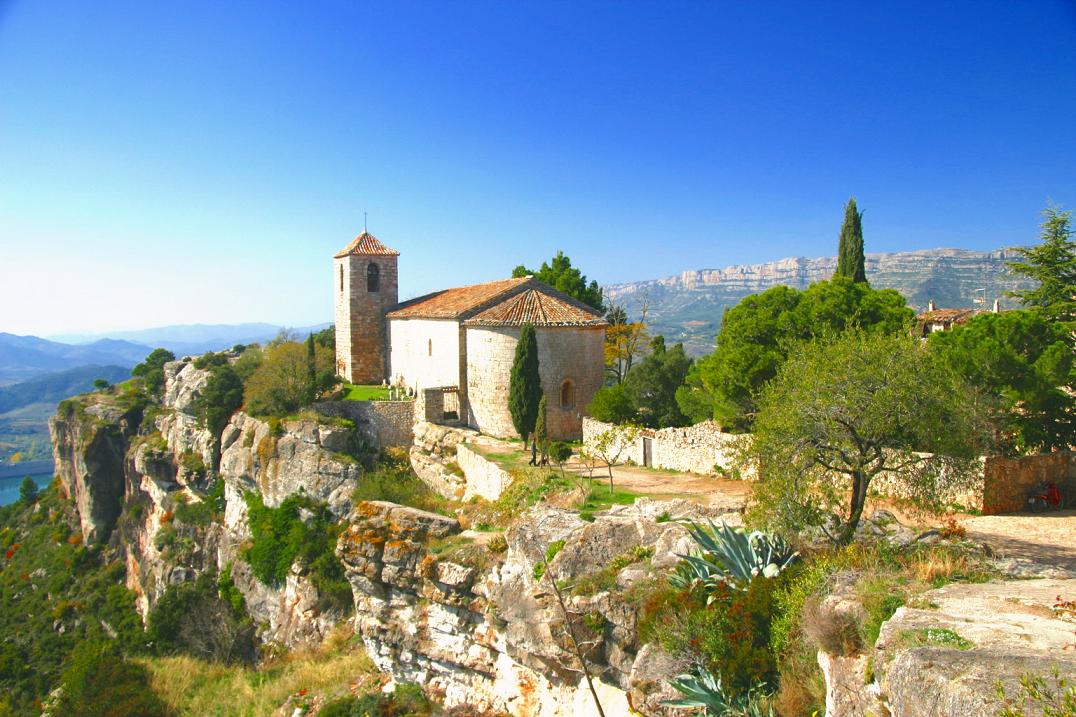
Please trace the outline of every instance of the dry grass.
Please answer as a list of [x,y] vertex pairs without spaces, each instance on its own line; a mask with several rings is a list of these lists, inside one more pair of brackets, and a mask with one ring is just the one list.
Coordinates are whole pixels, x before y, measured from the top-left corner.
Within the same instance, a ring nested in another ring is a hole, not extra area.
[[915,579],[933,586],[942,583],[949,582],[955,579],[974,580],[984,571],[980,560],[971,558],[967,555],[948,551],[923,551],[915,554],[908,567],[911,574]]
[[808,639],[815,645],[829,654],[839,656],[850,656],[860,653],[864,647],[860,626],[863,616],[847,610],[836,609],[820,600],[814,599],[806,603],[801,615],[801,628]]
[[305,689],[310,695],[340,696],[349,691],[363,693],[378,687],[380,683],[378,671],[361,646],[356,646],[344,629],[334,633],[321,649],[289,653],[256,669],[211,663],[185,656],[143,659],[139,661],[149,670],[153,691],[182,717],[269,717],[291,696]]

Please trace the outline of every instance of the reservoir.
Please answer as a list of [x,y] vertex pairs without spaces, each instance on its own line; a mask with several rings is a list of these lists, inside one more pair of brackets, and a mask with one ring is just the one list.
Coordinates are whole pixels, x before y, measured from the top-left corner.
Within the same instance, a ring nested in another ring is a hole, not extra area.
[[[9,504],[18,500],[19,496],[19,487],[24,477],[22,474],[14,476],[0,477],[0,506]],[[30,474],[30,477],[37,483],[39,490],[48,486],[53,477],[53,472],[46,473]]]

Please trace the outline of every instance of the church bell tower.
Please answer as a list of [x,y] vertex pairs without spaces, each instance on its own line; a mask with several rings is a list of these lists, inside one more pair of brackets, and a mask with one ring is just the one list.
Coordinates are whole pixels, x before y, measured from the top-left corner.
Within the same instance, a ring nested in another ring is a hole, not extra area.
[[385,314],[398,303],[398,284],[397,261],[399,253],[383,244],[375,237],[364,230],[343,250],[333,256],[336,353],[336,372],[347,381],[356,384],[381,384],[388,376],[388,329]]

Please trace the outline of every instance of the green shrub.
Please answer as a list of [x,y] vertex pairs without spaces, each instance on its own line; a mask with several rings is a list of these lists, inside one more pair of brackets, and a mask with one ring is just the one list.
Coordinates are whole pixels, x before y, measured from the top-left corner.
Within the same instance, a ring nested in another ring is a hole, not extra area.
[[[280,585],[297,559],[301,561],[304,570],[319,593],[319,609],[351,607],[352,594],[342,566],[334,553],[340,529],[326,506],[301,495],[288,496],[277,508],[267,508],[258,494],[249,491],[245,496],[253,541],[244,556],[258,580],[268,585]],[[312,514],[305,522],[300,515],[300,510],[308,511]]]
[[688,659],[721,679],[731,694],[743,694],[761,684],[776,684],[777,664],[769,648],[771,618],[774,612],[776,591],[780,584],[779,579],[760,577],[753,578],[742,590],[725,585],[715,587],[712,591],[680,589],[669,586],[652,594],[643,604],[639,625],[640,639],[644,642],[655,642],[668,652]]
[[[185,653],[204,659],[228,663],[237,662],[252,662],[254,657],[253,626],[245,614],[238,614],[231,593],[226,600],[221,598],[220,577],[204,572],[194,581],[169,586],[149,614],[148,633],[155,651],[159,654]],[[229,574],[226,584],[231,582]]]
[[413,684],[398,684],[392,693],[375,693],[360,697],[348,696],[326,703],[318,713],[318,717],[426,717],[432,714],[434,705],[425,696],[421,688]]
[[76,715],[80,717],[169,717],[173,712],[152,692],[148,673],[142,666],[124,659],[114,645],[98,642],[87,642],[78,646],[72,654],[61,683],[62,692],[51,714]]
[[407,457],[398,453],[386,452],[381,458],[376,468],[366,473],[359,479],[359,483],[352,495],[353,502],[381,500],[391,502],[433,512],[446,513],[448,501],[430,489],[414,472]]

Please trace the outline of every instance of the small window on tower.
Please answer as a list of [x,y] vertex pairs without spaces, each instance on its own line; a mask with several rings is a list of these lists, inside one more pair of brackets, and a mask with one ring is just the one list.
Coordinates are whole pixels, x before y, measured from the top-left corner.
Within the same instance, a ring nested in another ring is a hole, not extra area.
[[344,290],[344,275],[343,268],[342,264],[339,268],[339,277],[340,291],[343,292]]
[[367,277],[368,292],[379,292],[380,270],[378,265],[374,263],[368,264]]
[[574,407],[575,399],[574,385],[571,380],[566,380],[562,383],[560,395],[560,404],[562,408],[570,408]]
[[432,357],[432,339],[428,339],[428,356]]

